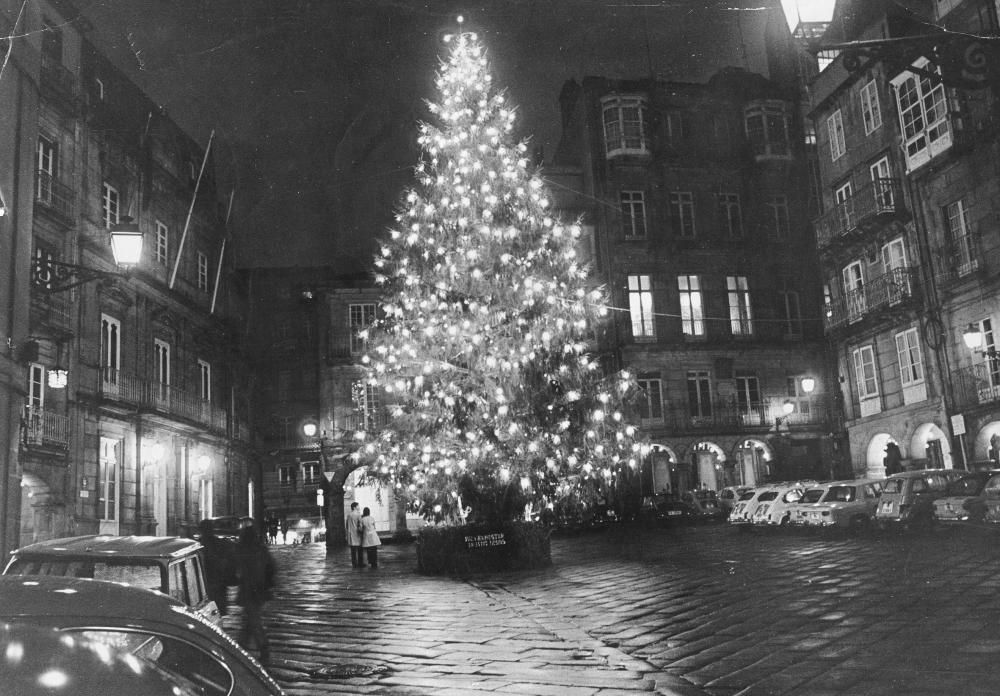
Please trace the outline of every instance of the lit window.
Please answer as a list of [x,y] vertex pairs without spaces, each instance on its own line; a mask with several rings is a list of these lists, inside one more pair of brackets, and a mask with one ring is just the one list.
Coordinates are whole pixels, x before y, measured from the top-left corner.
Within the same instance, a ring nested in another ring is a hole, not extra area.
[[629,275],[628,282],[629,304],[633,338],[653,338],[655,334],[653,319],[653,300],[650,276],[646,275]]
[[683,275],[678,277],[678,285],[681,310],[682,331],[685,335],[694,336],[703,336],[705,332],[702,296],[699,277],[695,275]]
[[373,302],[363,304],[349,304],[349,313],[351,344],[351,353],[356,354],[363,353],[366,349],[367,342],[366,333],[368,328],[374,323],[376,310],[376,306]]
[[644,198],[644,193],[637,191],[622,191],[620,195],[621,210],[622,214],[624,237],[632,239],[646,238],[646,228]]
[[166,265],[168,257],[169,230],[166,224],[156,220],[155,260],[162,265]]
[[644,154],[648,152],[645,118],[646,99],[642,97],[613,96],[602,99],[604,132],[606,152],[608,157],[629,154]]

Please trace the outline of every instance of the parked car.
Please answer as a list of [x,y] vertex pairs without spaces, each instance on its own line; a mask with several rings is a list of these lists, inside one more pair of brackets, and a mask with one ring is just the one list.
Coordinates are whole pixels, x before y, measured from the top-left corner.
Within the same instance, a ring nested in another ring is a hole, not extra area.
[[934,513],[934,501],[943,496],[950,482],[954,481],[966,472],[952,469],[924,469],[922,470],[906,471],[889,476],[885,481],[875,517],[877,523],[884,528],[899,526],[910,528],[918,526],[928,527],[933,523]]
[[736,502],[728,518],[728,522],[733,525],[745,528],[750,525],[750,517],[760,496],[768,491],[768,488],[764,487],[750,490],[744,493]]
[[[149,665],[182,684],[185,690],[201,696],[281,696],[282,690],[257,662],[222,630],[181,602],[156,592],[111,582],[70,577],[36,576],[0,576],[0,621],[52,628],[75,640],[101,642],[114,650],[129,654],[136,665]],[[144,695],[151,692],[137,690],[129,693]]]
[[180,601],[201,613],[213,623],[221,625],[222,617],[216,604],[207,596],[202,546],[195,540],[179,537],[88,535],[40,542],[16,549],[2,574],[7,575],[48,575],[87,578],[125,583],[159,591]]
[[820,502],[833,482],[818,482],[807,486],[800,499],[790,510],[790,523],[794,525],[801,526],[807,524],[805,512],[814,508],[814,506]]
[[791,517],[791,509],[801,498],[806,489],[808,484],[803,482],[781,484],[775,488],[777,494],[774,498],[759,506],[754,512],[751,519],[752,524],[763,526],[780,526],[789,524]]
[[[212,525],[215,536],[237,543],[242,529],[253,526],[254,522],[253,518],[248,516],[215,516],[217,517],[207,518],[201,521],[199,528],[207,522]],[[197,532],[192,535],[195,540],[200,539],[200,532]]]
[[868,528],[871,524],[878,502],[884,479],[858,479],[856,480],[831,482],[823,495],[817,503],[799,508],[798,518],[807,526],[834,527],[855,531]]
[[1000,471],[975,471],[965,473],[959,478],[949,483],[944,495],[934,501],[934,521],[949,524],[959,522],[985,522],[986,506],[984,490],[988,481]]
[[736,504],[745,493],[754,491],[753,487],[745,486],[732,486],[721,489],[718,494],[718,498],[719,504],[724,514],[728,516],[732,511]]
[[124,652],[108,649],[107,644],[88,640],[69,640],[53,629],[18,623],[2,623],[0,629],[0,675],[3,693],[19,696],[50,696],[61,693],[84,696],[199,696],[200,692],[187,688],[179,681]]
[[685,503],[691,510],[692,518],[696,521],[700,520],[704,521],[719,520],[724,519],[724,514],[719,504],[716,491],[707,489],[699,489],[685,492],[681,497],[681,502]]
[[987,482],[984,487],[985,505],[986,507],[984,521],[990,524],[1000,524],[1000,474],[994,474]]
[[659,494],[644,499],[641,515],[646,522],[657,524],[679,524],[691,521],[693,514],[691,507],[687,504],[669,495]]

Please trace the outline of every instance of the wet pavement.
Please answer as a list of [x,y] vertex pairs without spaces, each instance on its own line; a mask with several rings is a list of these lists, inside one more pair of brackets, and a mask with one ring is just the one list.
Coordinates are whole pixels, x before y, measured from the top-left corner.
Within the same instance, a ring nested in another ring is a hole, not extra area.
[[[271,672],[289,694],[431,694],[440,695],[521,694],[587,696],[640,693],[733,695],[884,695],[995,694],[1000,688],[1000,531],[961,529],[921,535],[885,534],[852,537],[779,530],[745,533],[720,524],[652,530],[623,527],[552,539],[553,566],[547,570],[467,578],[418,576],[413,544],[382,546],[378,569],[351,569],[347,550],[328,558],[322,543],[273,548],[280,587],[264,612],[272,643]],[[225,624],[234,634],[239,628],[238,611]]]

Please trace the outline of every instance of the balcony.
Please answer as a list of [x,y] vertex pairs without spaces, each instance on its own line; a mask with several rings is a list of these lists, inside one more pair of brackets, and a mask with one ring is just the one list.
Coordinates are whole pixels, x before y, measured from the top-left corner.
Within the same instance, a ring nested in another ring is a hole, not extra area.
[[953,374],[952,380],[954,391],[955,409],[960,411],[982,405],[1000,403],[1000,359],[994,355],[987,358],[984,362],[956,370]]
[[47,88],[54,95],[65,100],[67,104],[71,104],[76,92],[76,80],[72,72],[65,67],[58,58],[42,52],[41,57],[40,84],[43,88]]
[[227,424],[227,412],[213,403],[175,387],[135,377],[110,368],[102,368],[101,392],[102,398],[123,403],[169,416],[196,422],[215,430],[225,432]]
[[65,416],[39,408],[31,407],[25,407],[24,412],[23,443],[30,446],[48,446],[62,448],[68,447],[69,441],[69,419]]
[[820,249],[841,241],[849,241],[851,235],[857,232],[862,232],[871,226],[902,217],[905,212],[902,195],[902,189],[898,179],[886,178],[874,179],[871,185],[859,190],[843,202],[838,204],[815,220],[817,244]]
[[74,212],[75,196],[73,189],[60,181],[49,173],[41,170],[36,170],[35,202],[43,208],[61,217],[67,224],[72,224]]
[[705,407],[701,415],[692,415],[691,410],[684,405],[665,409],[663,419],[642,419],[642,427],[646,429],[664,427],[675,434],[714,433],[720,432],[765,434],[774,428],[779,419],[793,431],[801,427],[812,427],[825,426],[829,420],[827,410],[823,404],[807,398],[791,399],[796,405],[796,411],[786,416],[783,407],[788,397],[773,397],[761,402],[752,404],[741,404],[733,400],[718,400]]
[[836,299],[827,308],[827,329],[841,328],[897,307],[906,306],[908,301],[916,295],[916,268],[895,268]]

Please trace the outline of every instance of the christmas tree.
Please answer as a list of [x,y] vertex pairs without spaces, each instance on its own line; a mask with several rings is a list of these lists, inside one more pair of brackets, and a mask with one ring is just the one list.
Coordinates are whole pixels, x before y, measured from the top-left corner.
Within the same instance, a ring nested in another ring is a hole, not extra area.
[[419,141],[423,154],[416,170],[417,185],[406,193],[394,225],[376,257],[376,281],[382,289],[383,313],[368,334],[367,382],[385,391],[390,423],[378,433],[358,433],[365,443],[358,453],[372,475],[406,493],[427,519],[500,522],[522,517],[526,508],[540,511],[607,492],[622,476],[633,478],[643,456],[635,428],[628,424],[623,404],[636,385],[629,373],[607,374],[592,353],[597,327],[608,318],[605,291],[594,287],[578,253],[581,226],[561,222],[553,212],[543,183],[528,161],[526,144],[513,139],[515,110],[491,83],[488,62],[475,34],[464,32],[450,37],[451,50],[437,74],[438,100],[428,105],[436,123],[421,125]]

